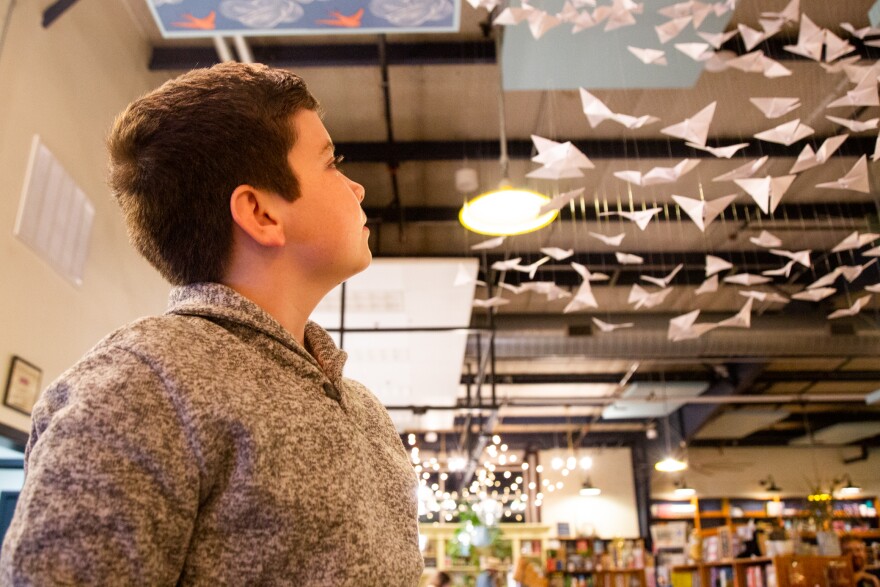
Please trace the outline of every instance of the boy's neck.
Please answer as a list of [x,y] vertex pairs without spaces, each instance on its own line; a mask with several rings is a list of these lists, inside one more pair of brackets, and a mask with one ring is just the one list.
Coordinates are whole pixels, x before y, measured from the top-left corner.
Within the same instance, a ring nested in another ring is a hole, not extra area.
[[305,324],[317,305],[326,293],[319,293],[311,291],[307,288],[278,283],[267,286],[249,280],[237,279],[233,276],[229,276],[222,282],[237,292],[255,303],[282,325],[301,345],[305,346],[304,335]]

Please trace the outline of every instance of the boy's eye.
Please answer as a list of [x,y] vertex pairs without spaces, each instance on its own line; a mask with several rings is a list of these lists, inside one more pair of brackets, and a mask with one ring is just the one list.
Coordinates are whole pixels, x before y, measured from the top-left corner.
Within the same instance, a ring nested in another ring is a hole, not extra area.
[[331,167],[337,167],[341,165],[344,160],[344,156],[342,155],[335,155],[332,160],[331,163]]

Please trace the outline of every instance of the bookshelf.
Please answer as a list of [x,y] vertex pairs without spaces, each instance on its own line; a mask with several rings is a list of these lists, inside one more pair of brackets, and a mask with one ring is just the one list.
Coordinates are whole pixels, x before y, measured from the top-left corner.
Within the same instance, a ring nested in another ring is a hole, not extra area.
[[[445,524],[435,523],[420,525],[420,534],[425,537],[426,542],[423,554],[425,561],[425,570],[420,584],[424,585],[428,579],[437,571],[445,571],[453,577],[453,585],[469,584],[480,572],[479,567],[463,563],[460,559],[450,556],[447,552],[447,542],[453,539],[460,526],[459,524]],[[551,526],[542,524],[502,523],[498,525],[501,533],[500,540],[509,544],[513,559],[504,561],[506,565],[513,567],[516,563],[516,559],[523,557],[531,558],[544,569],[546,558],[546,542],[550,538]]]
[[[731,542],[737,540],[737,530],[751,522],[764,531],[753,554],[774,554],[773,550],[766,550],[763,537],[778,529],[784,529],[788,537],[795,536],[804,544],[816,543],[816,525],[812,519],[807,497],[784,497],[764,499],[725,497],[682,500],[653,500],[651,507],[651,532],[654,539],[653,550],[656,560],[658,585],[672,584],[678,587],[776,587],[775,566],[766,558],[729,560],[738,550],[729,548]],[[876,499],[867,495],[848,499],[832,499],[830,525],[837,534],[857,535],[867,542],[880,543]],[[814,587],[815,583],[789,586],[784,580],[778,587]],[[695,529],[700,539],[692,543],[687,540]],[[693,561],[709,561],[716,559],[727,562],[699,564]],[[823,578],[818,584],[827,587],[829,583]]]
[[[765,499],[724,497],[720,498],[693,498],[689,500],[651,500],[651,524],[665,524],[671,522],[687,522],[688,530],[696,529],[702,532],[725,526],[735,527],[751,522],[774,522],[789,528],[797,526],[803,536],[809,537],[811,531],[809,527],[810,513],[807,497],[769,498]],[[878,518],[876,497],[861,496],[850,498],[832,499],[831,527],[839,534],[854,534],[869,540],[880,540],[880,518]]]
[[594,537],[561,537],[552,543],[558,547],[549,547],[547,559],[547,571],[550,587],[648,587],[646,565],[650,564],[649,555],[646,555],[644,543],[642,539],[602,539]]
[[771,558],[764,557],[723,561],[677,566],[672,569],[672,587],[811,587],[815,585],[823,585],[829,587],[851,587],[853,578],[853,570],[849,557],[785,555]]

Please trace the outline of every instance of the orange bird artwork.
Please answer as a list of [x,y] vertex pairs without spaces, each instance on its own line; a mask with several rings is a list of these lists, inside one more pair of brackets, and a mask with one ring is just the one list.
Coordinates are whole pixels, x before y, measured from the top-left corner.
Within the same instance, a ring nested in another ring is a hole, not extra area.
[[323,19],[315,21],[318,24],[322,24],[332,26],[351,28],[359,28],[361,25],[361,20],[365,10],[362,8],[350,15],[345,15],[338,11],[331,11],[332,19]]
[[209,30],[214,30],[216,27],[216,15],[215,11],[211,11],[205,18],[198,18],[189,13],[186,13],[181,16],[184,21],[170,23],[175,27],[192,29]]

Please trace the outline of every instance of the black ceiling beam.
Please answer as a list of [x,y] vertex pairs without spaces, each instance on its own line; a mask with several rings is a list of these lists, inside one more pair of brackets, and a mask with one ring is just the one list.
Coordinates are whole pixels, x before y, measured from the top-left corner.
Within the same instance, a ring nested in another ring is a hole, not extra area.
[[[298,68],[321,67],[379,67],[378,47],[374,43],[318,44],[288,44],[277,42],[264,44],[252,43],[251,47],[255,61],[277,67]],[[389,65],[457,65],[494,64],[496,60],[494,40],[464,40],[466,41],[400,42],[387,44]],[[212,46],[167,46],[153,48],[149,66],[150,70],[184,70],[212,65],[220,61],[215,50]],[[796,38],[774,38],[762,42],[756,49],[763,50],[767,56],[780,61],[797,61],[807,59],[785,50],[783,46],[796,43]],[[851,39],[861,57],[874,60],[880,58],[880,49],[867,46],[857,39]],[[722,48],[743,55],[747,53],[738,35]],[[55,5],[72,4],[77,0],[59,0]]]
[[[762,50],[766,56],[778,61],[813,61],[808,58],[785,50],[785,46],[797,44],[797,37],[781,37],[775,36],[760,43],[751,51]],[[850,56],[858,55],[864,59],[873,60],[880,59],[880,49],[866,45],[863,41],[851,36],[849,32],[839,29],[831,30],[838,36],[850,41],[856,49]],[[721,47],[722,50],[729,50],[741,55],[749,54],[740,35],[736,35]]]
[[[781,203],[772,215],[773,219],[797,222],[825,221],[832,219],[840,219],[849,220],[861,224],[869,217],[877,217],[880,212],[880,201],[852,201],[829,203]],[[451,206],[411,206],[398,210],[389,206],[383,207],[366,206],[364,210],[368,218],[368,224],[395,223],[443,222],[458,223],[459,208]],[[767,217],[754,205],[733,204],[726,209],[715,222],[741,223],[746,224],[758,219]],[[602,220],[607,221],[608,217],[601,217],[594,206],[589,205],[582,210],[576,205],[574,214],[568,206],[560,210],[560,219],[564,221],[573,220],[591,222]],[[674,222],[689,221],[685,213],[676,214],[676,205],[670,202],[651,222]]]
[[58,0],[46,8],[43,13],[42,24],[43,28],[47,28],[65,12],[75,4],[79,0]]
[[[533,384],[589,384],[593,383],[610,384],[618,384],[624,376],[624,373],[518,373],[516,374],[499,374],[495,376],[495,383],[500,384],[524,385]],[[663,373],[664,381],[679,382],[699,382],[706,381],[707,373],[696,371]],[[660,380],[660,374],[654,373],[642,373],[636,372],[630,378],[630,382],[656,382]],[[460,382],[464,385],[475,383],[476,376],[472,374],[462,374]],[[880,377],[880,373],[874,375]]]
[[[619,383],[625,374],[621,372],[612,372],[608,373],[527,373],[497,374],[495,383],[516,385],[537,384],[588,384],[592,383],[611,384]],[[815,371],[799,370],[797,371],[761,371],[752,378],[752,383],[836,381],[851,382],[880,381],[880,371],[833,371],[827,370]],[[669,382],[700,382],[709,380],[709,373],[698,371],[672,371],[661,373],[649,372],[641,373],[637,371],[630,378],[631,383],[664,381]],[[740,368],[736,371],[733,383],[744,381],[746,373],[745,367],[751,363],[737,363]],[[461,384],[473,383],[474,375],[462,374]],[[730,395],[729,391],[723,395]]]
[[[561,262],[549,262],[538,267],[533,278],[520,271],[507,271],[503,282],[515,287],[531,281],[552,281],[561,287],[573,287],[581,284],[583,278],[571,267],[570,262],[576,262],[613,277],[613,280],[595,281],[591,287],[626,286],[638,283],[644,286],[648,283],[640,278],[644,274],[654,274],[659,277],[670,271],[679,264],[685,265],[674,278],[672,285],[688,284],[696,287],[705,280],[705,262],[706,252],[682,251],[654,251],[626,250],[627,253],[638,255],[644,259],[644,264],[620,264],[613,252],[579,252]],[[712,251],[713,255],[733,263],[734,269],[722,273],[719,279],[734,272],[756,274],[766,270],[778,269],[787,263],[787,258],[774,255],[764,250],[733,251]],[[825,264],[812,268],[795,268],[786,283],[804,285],[811,283],[837,266],[864,263],[870,260],[857,257],[850,258],[851,250],[829,257],[827,268]],[[521,265],[528,265],[541,259],[544,255],[533,253],[517,253],[513,255],[495,253],[486,256],[485,266],[482,262],[478,278],[487,280],[485,267],[514,256],[521,257]],[[844,294],[846,290],[855,291],[876,282],[875,274],[866,272],[837,294]],[[459,257],[474,258],[474,253],[466,254],[461,252],[444,254],[439,251],[425,256],[409,252],[398,256],[413,257]],[[814,303],[794,300],[789,304],[798,311]],[[814,259],[824,251],[813,251]],[[771,287],[778,282],[771,282],[761,287]],[[396,255],[376,255],[392,258]]]
[[[347,161],[354,163],[386,163],[394,156],[398,162],[479,159],[499,159],[500,147],[498,140],[486,140],[410,141],[396,141],[393,149],[384,141],[337,143],[336,148],[337,152],[344,154]],[[570,140],[574,145],[593,159],[691,159],[716,158],[711,153],[686,146],[683,141],[671,138],[640,138],[636,139],[606,139]],[[816,148],[826,137],[811,137],[789,146],[755,140],[737,154],[737,158],[754,158],[766,155],[772,157],[795,158],[807,143]],[[850,137],[838,151],[838,156],[857,157],[874,151],[875,137]],[[509,158],[514,159],[530,159],[535,153],[532,141],[528,139],[509,139],[507,143]],[[751,137],[710,137],[709,146],[738,143],[749,140]]]
[[[840,423],[869,422],[877,422],[880,432],[880,414],[867,411],[856,411],[851,408],[830,407],[821,413],[812,413],[804,421],[804,416],[800,414],[792,414],[780,424],[793,424],[795,427],[785,426],[763,428],[744,438],[738,439],[692,439],[688,444],[692,447],[701,447],[725,445],[732,446],[761,446],[788,445],[791,440],[805,436],[809,430],[815,431]],[[880,446],[880,434],[848,443],[853,446],[862,445],[872,447]],[[808,445],[799,444],[793,446],[807,447]],[[824,446],[820,442],[816,446]]]
[[[302,44],[262,44],[252,43],[251,48],[255,61],[276,67],[283,67],[296,69],[314,67],[376,67],[380,65],[378,44],[369,43],[321,44],[310,45]],[[495,64],[495,43],[491,41],[463,41],[386,43],[388,64],[393,66]],[[153,48],[149,66],[150,70],[180,70],[209,66],[219,62],[216,50],[211,46],[169,46]]]

